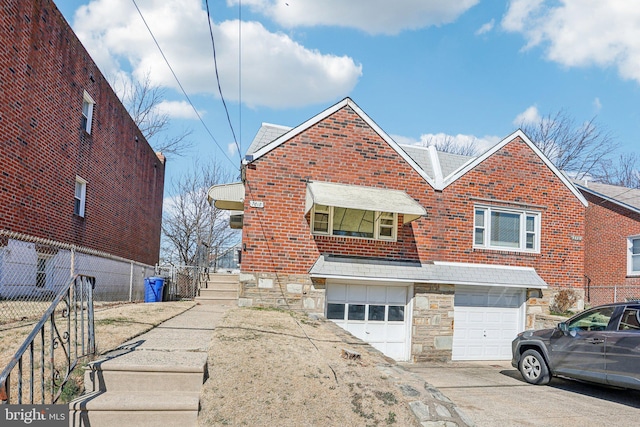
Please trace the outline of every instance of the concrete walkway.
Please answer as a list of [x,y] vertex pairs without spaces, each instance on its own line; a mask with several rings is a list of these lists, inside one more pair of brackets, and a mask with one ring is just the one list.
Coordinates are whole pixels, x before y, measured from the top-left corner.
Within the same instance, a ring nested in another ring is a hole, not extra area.
[[206,379],[208,350],[214,330],[230,306],[212,305],[197,305],[192,308],[168,320],[151,330],[121,345],[116,349],[105,354],[98,360],[91,363],[85,373],[85,394],[70,403],[70,425],[77,426],[109,427],[115,425],[156,426],[196,426],[202,384]]

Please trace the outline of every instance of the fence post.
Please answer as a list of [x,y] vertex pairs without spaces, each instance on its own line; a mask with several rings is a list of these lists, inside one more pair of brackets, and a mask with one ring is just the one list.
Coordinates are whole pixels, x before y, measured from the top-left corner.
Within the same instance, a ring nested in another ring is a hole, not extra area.
[[614,302],[617,302],[617,285],[614,285]]
[[129,293],[129,302],[132,302],[133,282],[134,267],[134,263],[135,262],[131,261],[130,266],[130,274]]
[[75,273],[75,246],[71,246],[71,250],[70,255],[71,255],[70,262],[70,277],[74,277]]

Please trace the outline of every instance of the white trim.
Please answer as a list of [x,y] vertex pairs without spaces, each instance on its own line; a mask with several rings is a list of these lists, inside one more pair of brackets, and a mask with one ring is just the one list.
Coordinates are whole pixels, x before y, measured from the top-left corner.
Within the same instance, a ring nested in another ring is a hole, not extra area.
[[[533,253],[540,253],[541,249],[541,227],[542,217],[541,212],[534,210],[514,208],[483,204],[474,205],[473,216],[473,240],[472,244],[473,248],[503,251]],[[492,212],[503,212],[507,214],[519,215],[520,219],[519,242],[519,247],[500,246],[491,244],[491,216]],[[477,226],[475,222],[476,214],[477,210],[483,210],[485,214],[484,217],[484,223],[482,227],[484,230],[484,237],[483,244],[477,244],[475,234]],[[526,237],[529,232],[526,229],[526,225],[527,217],[535,217],[534,230],[534,248],[530,249],[526,247]]]
[[[632,250],[633,244],[633,240],[640,240],[640,235],[633,236],[629,236],[627,239],[627,275],[635,277],[640,275],[640,270],[634,271],[632,267],[633,263],[633,255]],[[636,254],[636,256],[640,257],[640,254]]]
[[[74,182],[74,214],[83,217],[85,216],[86,198],[86,193],[87,181],[77,175]],[[81,193],[79,199],[76,194],[77,185],[79,184],[81,185],[80,190]],[[75,204],[75,199],[80,201],[78,210],[76,213]]]
[[461,167],[458,171],[450,175],[444,180],[442,190],[470,171],[501,149],[516,138],[520,137],[529,148],[531,148],[534,152],[545,164],[563,183],[585,207],[589,205],[585,198],[572,182],[560,171],[552,163],[526,135],[522,130],[518,130],[507,136],[500,142],[475,159]]
[[[590,188],[577,183],[573,184],[579,189],[587,192],[595,196],[629,210],[635,213],[640,213],[640,209],[633,206],[625,203],[611,196],[608,196],[593,190]],[[625,189],[625,192],[629,191],[630,189],[626,187],[619,187]]]
[[385,132],[352,100],[347,97],[304,122],[258,150],[249,158],[245,157],[242,164],[247,164],[256,160],[287,141],[294,137],[343,108],[347,106],[351,108],[395,151],[428,183],[434,188],[437,188],[435,183],[415,161]]
[[[91,134],[92,128],[92,123],[93,111],[95,102],[85,89],[83,94],[82,117],[86,117],[86,123],[84,129],[88,134]],[[89,106],[87,113],[85,116],[84,108],[85,102]]]

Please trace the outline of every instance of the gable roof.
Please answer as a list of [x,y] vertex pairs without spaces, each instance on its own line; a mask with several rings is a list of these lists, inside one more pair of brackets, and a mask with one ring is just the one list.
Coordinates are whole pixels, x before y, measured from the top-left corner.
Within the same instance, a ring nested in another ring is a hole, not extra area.
[[503,140],[460,168],[454,173],[446,177],[443,184],[443,189],[454,182],[462,176],[473,169],[505,146],[510,142],[519,137],[545,164],[563,183],[571,192],[584,206],[588,206],[588,202],[578,189],[573,184],[544,154],[526,135],[522,130],[518,130],[507,136]]
[[371,119],[354,101],[347,97],[296,127],[292,128],[273,124],[263,123],[248,149],[243,163],[249,163],[257,159],[346,106],[348,106],[362,119],[424,179],[436,190],[442,190],[473,169],[514,139],[520,137],[563,183],[585,207],[589,203],[571,180],[564,175],[520,129],[509,135],[479,156],[473,157],[437,151],[434,146],[424,147],[414,145],[398,144]]
[[[426,174],[424,170],[387,134],[352,100],[347,97],[301,124],[287,131],[268,143],[261,146],[261,141],[256,141],[257,135],[250,147],[256,146],[260,146],[251,153],[246,155],[242,163],[246,164],[256,160],[296,136],[345,107],[349,107],[368,125],[401,157],[428,183],[435,188],[435,184],[432,178]],[[259,139],[262,140],[266,139],[262,135],[266,135],[270,131],[274,131],[273,125],[269,125]]]
[[629,210],[636,213],[640,213],[640,189],[637,189],[600,183],[574,180],[574,184],[582,191],[589,193],[601,198],[609,201]]

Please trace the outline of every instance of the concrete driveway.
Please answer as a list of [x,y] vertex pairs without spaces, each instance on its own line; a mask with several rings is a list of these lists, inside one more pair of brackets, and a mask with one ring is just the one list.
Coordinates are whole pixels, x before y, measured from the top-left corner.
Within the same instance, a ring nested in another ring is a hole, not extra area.
[[404,368],[416,374],[438,389],[456,404],[461,411],[479,427],[518,426],[547,426],[551,427],[588,426],[627,426],[640,424],[640,392],[607,388],[565,379],[553,378],[548,386],[534,386],[524,382],[518,371],[505,361],[496,362],[461,362],[402,364]]

